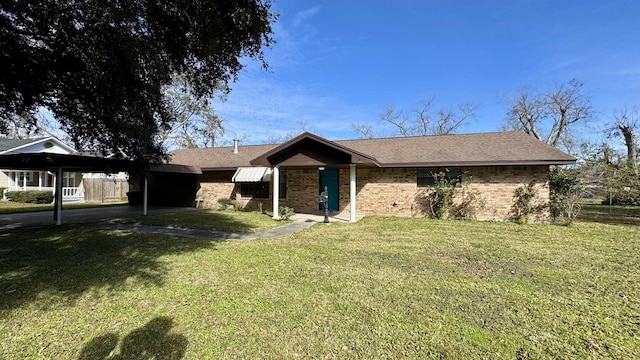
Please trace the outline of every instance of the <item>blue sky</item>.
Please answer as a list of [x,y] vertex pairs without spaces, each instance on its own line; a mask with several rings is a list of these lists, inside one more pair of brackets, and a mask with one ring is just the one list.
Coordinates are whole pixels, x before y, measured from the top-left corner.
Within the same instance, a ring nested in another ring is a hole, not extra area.
[[271,138],[307,130],[332,140],[358,138],[350,126],[355,123],[371,123],[378,127],[378,115],[390,106],[406,110],[414,108],[419,100],[435,95],[438,106],[450,106],[469,101],[478,102],[477,118],[459,131],[463,133],[498,131],[506,113],[505,96],[515,96],[523,86],[533,90],[546,90],[575,78],[585,83],[584,89],[598,113],[588,131],[593,132],[610,119],[614,109],[640,105],[640,0],[527,0],[376,1],[309,1],[273,0],[273,10],[281,15],[273,27],[276,44],[264,53],[271,69],[263,71],[257,63],[248,63],[225,102],[214,102],[216,112],[226,123],[228,141],[237,136],[246,144],[262,143]]

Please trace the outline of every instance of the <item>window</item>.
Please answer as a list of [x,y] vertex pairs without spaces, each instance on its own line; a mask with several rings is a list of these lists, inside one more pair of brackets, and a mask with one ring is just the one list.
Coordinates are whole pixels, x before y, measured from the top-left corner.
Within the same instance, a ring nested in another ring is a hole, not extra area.
[[[240,182],[240,191],[241,197],[246,198],[265,199],[269,198],[271,182]],[[286,198],[286,171],[280,169],[279,178],[279,198]]]
[[74,187],[76,186],[75,181],[75,173],[69,172],[63,172],[63,187]]
[[250,197],[258,199],[259,198],[265,199],[269,197],[269,182],[244,182],[240,183],[241,197]]
[[456,180],[458,184],[462,183],[462,169],[457,167],[450,168],[419,168],[417,171],[417,187],[426,187],[435,185],[436,176],[437,178],[441,174],[445,179],[449,181]]
[[32,174],[31,172],[20,172],[18,182],[21,187],[24,182],[26,176],[26,182],[29,183],[31,182]]

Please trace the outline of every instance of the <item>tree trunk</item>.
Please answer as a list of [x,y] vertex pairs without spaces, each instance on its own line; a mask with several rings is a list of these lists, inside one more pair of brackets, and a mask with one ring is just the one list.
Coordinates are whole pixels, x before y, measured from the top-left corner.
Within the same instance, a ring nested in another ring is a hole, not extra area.
[[637,157],[638,154],[637,149],[637,144],[635,135],[632,127],[623,125],[619,125],[619,128],[623,135],[627,149],[627,166],[632,169],[633,169],[636,174],[638,174]]

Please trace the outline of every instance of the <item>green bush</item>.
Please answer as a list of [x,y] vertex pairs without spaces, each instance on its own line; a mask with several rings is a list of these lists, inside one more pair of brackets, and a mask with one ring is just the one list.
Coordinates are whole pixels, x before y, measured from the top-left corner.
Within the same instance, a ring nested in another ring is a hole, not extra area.
[[549,181],[550,194],[549,197],[549,211],[552,222],[557,224],[570,225],[580,212],[581,206],[579,202],[582,198],[582,185],[577,173],[570,169],[555,168],[550,172]]
[[281,221],[282,220],[288,220],[294,215],[295,215],[294,209],[289,207],[283,206],[282,205],[279,209],[279,213]]
[[230,207],[237,210],[239,209],[238,202],[234,200],[227,198],[220,198],[216,200],[220,206],[220,210],[226,210],[230,208]]
[[8,189],[5,187],[0,187],[0,198],[4,192],[5,189]]
[[22,203],[26,203],[47,204],[53,202],[53,191],[11,191],[6,194],[7,198],[12,201]]
[[619,169],[615,175],[606,181],[607,193],[607,198],[601,203],[605,205],[612,205],[635,206],[640,206],[640,178],[633,169],[623,168],[624,169]]
[[458,178],[451,177],[447,168],[444,171],[433,173],[434,183],[430,188],[418,193],[415,198],[415,204],[418,210],[432,218],[441,219],[453,218],[454,219],[475,219],[477,211],[485,207],[485,201],[478,191],[470,190],[468,186],[472,176],[468,176],[463,185]]
[[434,185],[428,190],[417,194],[415,201],[424,213],[431,218],[444,219],[448,217],[453,205],[453,199],[457,191],[458,179],[449,179],[447,175],[449,169],[436,173],[432,173],[434,180]]
[[479,191],[469,189],[469,182],[463,185],[463,192],[458,201],[452,206],[451,215],[454,219],[467,220],[474,220],[478,211],[486,207],[486,202]]
[[511,218],[516,222],[522,224],[527,223],[531,215],[542,213],[546,208],[548,204],[541,202],[538,196],[538,192],[535,187],[535,182],[533,180],[525,186],[518,187],[514,192],[513,198],[515,199],[511,209]]

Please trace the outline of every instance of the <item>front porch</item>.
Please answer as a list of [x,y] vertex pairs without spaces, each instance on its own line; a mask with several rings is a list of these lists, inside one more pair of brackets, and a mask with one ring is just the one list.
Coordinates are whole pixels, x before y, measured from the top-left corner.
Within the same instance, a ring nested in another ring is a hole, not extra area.
[[[5,170],[3,172],[7,179],[7,186],[2,195],[2,199],[6,201],[6,192],[17,191],[50,191],[55,194],[55,190],[56,180],[54,175],[46,171],[10,171]],[[73,172],[64,172],[62,182],[62,198],[64,202],[76,201],[80,201],[84,200],[84,190],[82,181],[78,181],[79,176],[81,180],[81,174]]]
[[350,222],[357,222],[357,190],[356,167],[369,166],[375,166],[375,159],[309,133],[305,133],[284,144],[273,149],[250,161],[252,166],[262,166],[271,168],[271,195],[274,218],[276,218],[281,204],[280,189],[280,170],[291,173],[298,172],[290,178],[297,178],[296,185],[287,190],[287,198],[284,202],[307,213],[314,208],[319,209],[318,196],[326,189],[328,193],[328,208],[334,213],[346,213]]

